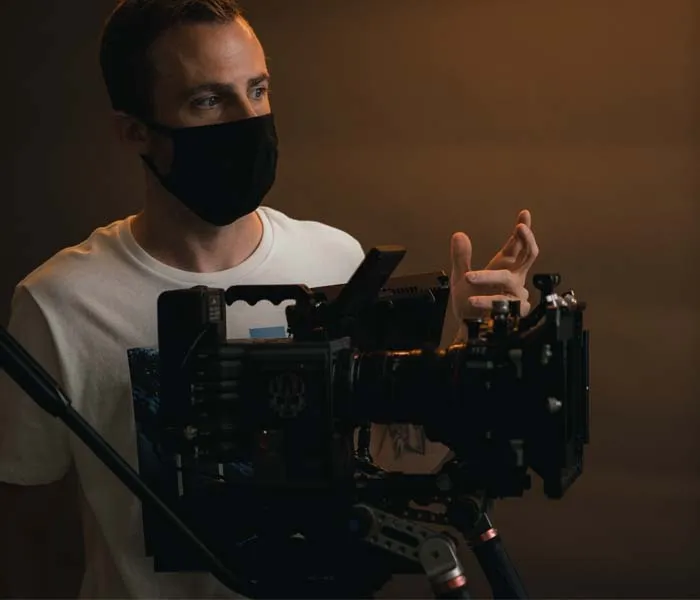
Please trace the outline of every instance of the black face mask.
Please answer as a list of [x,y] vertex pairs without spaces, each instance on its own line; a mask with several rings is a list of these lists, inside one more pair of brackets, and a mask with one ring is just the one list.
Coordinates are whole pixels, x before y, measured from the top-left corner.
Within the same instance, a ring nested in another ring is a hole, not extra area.
[[278,153],[278,143],[273,114],[228,123],[175,129],[148,121],[143,121],[149,128],[170,138],[173,145],[173,156],[170,171],[167,175],[160,174],[149,157],[141,156],[144,161],[165,188],[201,219],[215,226],[226,226],[257,209],[275,182]]

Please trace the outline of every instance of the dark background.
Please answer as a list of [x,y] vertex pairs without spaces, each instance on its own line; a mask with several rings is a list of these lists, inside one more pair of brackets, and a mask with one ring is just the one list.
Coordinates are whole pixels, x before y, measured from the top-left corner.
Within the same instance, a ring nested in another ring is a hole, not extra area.
[[[697,279],[700,134],[700,0],[680,0],[248,0],[246,9],[268,52],[283,153],[279,181],[269,203],[297,217],[319,219],[352,232],[363,244],[400,243],[410,247],[403,272],[449,267],[448,238],[456,228],[473,235],[477,266],[489,258],[507,237],[519,208],[531,208],[541,252],[537,270],[557,269],[589,304],[588,322],[592,331],[592,441],[584,476],[563,501],[546,501],[538,489],[523,499],[500,503],[493,515],[533,597],[700,597],[700,490]],[[15,283],[61,247],[79,242],[98,226],[140,209],[141,177],[138,161],[122,152],[109,126],[107,104],[96,61],[98,29],[112,7],[112,0],[73,2],[3,1],[0,18],[1,115],[0,312],[6,316]],[[427,594],[422,580],[395,582],[388,594],[414,597]],[[470,569],[483,593],[483,581],[470,560]]]

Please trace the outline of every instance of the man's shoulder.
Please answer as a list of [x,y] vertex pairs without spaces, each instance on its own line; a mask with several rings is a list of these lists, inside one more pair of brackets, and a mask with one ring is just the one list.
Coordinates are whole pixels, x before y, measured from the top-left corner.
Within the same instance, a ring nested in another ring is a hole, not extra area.
[[83,283],[87,284],[92,275],[104,274],[104,269],[108,267],[106,263],[112,260],[113,255],[111,251],[118,236],[121,227],[125,220],[119,220],[93,230],[87,238],[77,244],[63,248],[33,270],[19,282],[18,287],[23,288],[34,294],[53,294],[60,290],[68,291]]
[[299,248],[303,248],[315,252],[322,252],[327,258],[345,256],[352,260],[361,260],[364,255],[362,247],[358,240],[348,233],[338,228],[317,221],[296,219],[275,209],[264,207],[263,209],[272,224],[277,237],[282,237],[279,241],[284,242],[289,241]]
[[[295,219],[275,209],[264,206],[263,210],[270,222],[274,236],[275,255],[283,258],[286,276],[297,277],[313,287],[345,283],[363,260],[365,254],[359,241],[350,234],[335,227],[316,221]],[[281,268],[277,260],[274,268]]]

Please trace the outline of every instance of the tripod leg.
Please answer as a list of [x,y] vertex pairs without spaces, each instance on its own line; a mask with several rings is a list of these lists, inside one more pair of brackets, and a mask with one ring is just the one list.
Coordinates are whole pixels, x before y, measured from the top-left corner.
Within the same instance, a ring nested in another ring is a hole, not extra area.
[[488,515],[484,513],[468,536],[467,540],[481,567],[491,587],[494,599],[498,600],[505,599],[527,599],[527,593],[516,569],[509,557],[498,533],[491,523]]
[[446,535],[435,535],[424,540],[419,549],[419,559],[427,575],[436,598],[441,599],[470,599],[467,586],[467,577],[457,555],[456,545]]

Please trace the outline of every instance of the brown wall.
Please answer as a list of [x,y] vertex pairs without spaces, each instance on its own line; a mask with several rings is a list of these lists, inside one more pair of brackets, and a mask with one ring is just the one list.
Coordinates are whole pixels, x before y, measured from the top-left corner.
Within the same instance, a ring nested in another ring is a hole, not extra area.
[[[545,501],[538,490],[499,505],[494,516],[533,597],[700,597],[700,458],[697,360],[698,342],[697,276],[700,130],[700,2],[696,0],[355,0],[250,0],[247,8],[269,54],[283,151],[280,180],[269,203],[296,216],[319,219],[351,231],[365,244],[402,243],[410,248],[403,272],[448,267],[448,236],[456,227],[472,234],[479,263],[500,247],[519,208],[530,207],[542,252],[538,270],[555,269],[591,304],[587,320],[592,330],[593,431],[585,475],[562,502]],[[98,225],[139,208],[139,163],[119,150],[106,122],[107,107],[95,61],[97,29],[113,3],[109,0],[86,0],[79,9],[43,0],[4,3],[0,44],[3,77],[2,192],[0,308],[5,315],[14,283],[60,247],[77,242]],[[420,596],[425,588],[399,582],[393,593]]]

